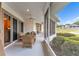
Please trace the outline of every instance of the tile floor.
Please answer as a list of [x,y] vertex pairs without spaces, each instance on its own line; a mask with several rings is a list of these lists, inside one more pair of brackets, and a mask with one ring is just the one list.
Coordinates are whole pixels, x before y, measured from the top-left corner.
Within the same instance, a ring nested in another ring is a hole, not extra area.
[[6,56],[44,56],[43,48],[42,47],[41,43],[44,38],[43,39],[43,34],[38,34],[36,38],[37,39],[35,43],[32,48],[22,48],[21,46],[21,42],[16,42],[5,49]]

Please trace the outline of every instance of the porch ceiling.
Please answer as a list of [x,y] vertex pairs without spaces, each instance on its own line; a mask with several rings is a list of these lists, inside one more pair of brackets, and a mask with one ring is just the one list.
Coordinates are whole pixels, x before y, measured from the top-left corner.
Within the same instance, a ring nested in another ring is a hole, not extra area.
[[[45,2],[5,2],[5,4],[6,4],[12,9],[16,12],[22,17],[23,17],[24,20],[29,19],[27,18],[34,19],[42,21],[43,19],[43,8],[45,4]],[[29,12],[27,12],[27,9],[29,9]]]
[[[46,8],[45,8],[47,5],[46,4],[48,4],[49,2],[4,2],[6,5],[8,5],[10,8],[13,9],[15,12],[17,12],[24,20],[26,20],[30,18],[30,19],[33,19],[33,20],[40,20],[40,22],[43,22],[44,20],[43,19],[44,19],[44,12]],[[50,12],[51,16],[49,17],[54,18],[55,20],[58,20],[58,17],[56,16],[56,14],[58,11],[61,10],[66,4],[68,4],[68,2],[53,2],[52,7],[51,7],[51,13]],[[27,9],[29,9],[29,12],[27,12]],[[57,18],[56,18],[57,17]]]

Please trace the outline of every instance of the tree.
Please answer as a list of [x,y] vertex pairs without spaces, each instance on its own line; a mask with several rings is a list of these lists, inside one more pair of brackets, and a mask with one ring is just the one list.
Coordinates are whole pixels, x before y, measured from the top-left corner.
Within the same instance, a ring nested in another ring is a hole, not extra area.
[[72,24],[74,24],[79,25],[79,21],[77,21]]

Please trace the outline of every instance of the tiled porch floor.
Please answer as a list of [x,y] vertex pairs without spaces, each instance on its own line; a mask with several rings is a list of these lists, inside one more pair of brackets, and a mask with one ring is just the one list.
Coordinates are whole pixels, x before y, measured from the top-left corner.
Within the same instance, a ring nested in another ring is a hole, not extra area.
[[19,42],[17,42],[13,44],[7,48],[5,50],[6,56],[44,56],[43,48],[42,47],[41,42],[43,39],[43,35],[39,34],[40,35],[37,35],[36,39],[37,39],[35,43],[32,48],[22,48],[21,43]]

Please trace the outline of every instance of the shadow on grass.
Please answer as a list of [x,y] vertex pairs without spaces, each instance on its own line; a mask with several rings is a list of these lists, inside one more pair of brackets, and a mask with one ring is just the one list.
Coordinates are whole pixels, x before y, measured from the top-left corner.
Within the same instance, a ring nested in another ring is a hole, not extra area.
[[75,34],[69,33],[57,33],[57,37],[58,36],[70,37],[77,36]]

